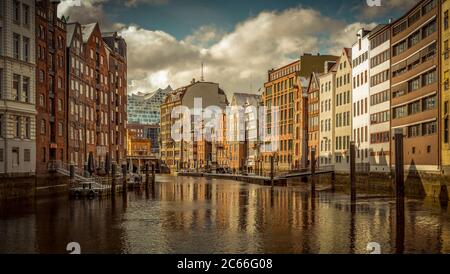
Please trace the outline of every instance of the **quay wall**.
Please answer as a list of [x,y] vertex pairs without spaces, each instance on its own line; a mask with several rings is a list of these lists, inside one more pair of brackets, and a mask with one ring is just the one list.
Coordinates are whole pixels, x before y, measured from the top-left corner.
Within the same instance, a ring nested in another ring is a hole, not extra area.
[[29,176],[25,177],[17,176],[0,176],[0,200],[9,200],[23,198],[29,198],[56,195],[67,195],[68,191],[68,184],[69,180],[67,177],[58,175],[41,176]]

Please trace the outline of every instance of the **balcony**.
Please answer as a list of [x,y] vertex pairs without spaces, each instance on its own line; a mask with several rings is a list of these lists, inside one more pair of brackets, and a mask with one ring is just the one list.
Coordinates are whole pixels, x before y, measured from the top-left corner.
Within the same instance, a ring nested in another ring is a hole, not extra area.
[[415,30],[426,22],[428,22],[431,18],[435,17],[438,12],[438,8],[436,7],[430,11],[426,14],[422,16],[421,17],[421,18],[412,24],[410,25],[404,30],[396,35],[392,37],[392,44],[394,44],[402,40],[408,36],[408,35],[412,34],[414,30]]
[[437,117],[438,115],[438,109],[436,108],[434,109],[428,110],[409,115],[400,118],[392,119],[391,123],[392,127],[394,127],[411,124],[416,122],[425,121],[430,121]]
[[[422,86],[422,87],[414,91],[409,92],[406,94],[401,96],[395,97],[392,98],[391,103],[392,107],[394,107],[398,105],[400,105],[405,102],[413,101],[416,98],[422,97],[437,91],[438,87],[436,83],[425,86]],[[408,87],[406,82],[405,89],[409,88]],[[394,91],[396,87],[393,87],[392,90]]]
[[[437,57],[436,59],[436,54],[431,54],[433,55],[420,57],[420,63],[416,65],[412,66],[410,65],[413,61],[413,59],[410,61],[407,60],[405,65],[406,69],[406,72],[404,72],[399,75],[393,76],[392,79],[392,84],[394,84],[405,81],[409,79],[411,79],[419,73],[427,71],[430,67],[437,66],[438,62]],[[422,58],[426,58],[425,62]],[[394,67],[391,68],[394,70]]]

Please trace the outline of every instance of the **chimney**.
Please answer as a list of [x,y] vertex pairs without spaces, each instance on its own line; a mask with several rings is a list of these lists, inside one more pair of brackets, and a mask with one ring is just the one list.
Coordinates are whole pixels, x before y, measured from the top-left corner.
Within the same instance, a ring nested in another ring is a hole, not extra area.
[[334,65],[336,64],[336,61],[325,61],[324,66],[324,73],[328,73],[333,66]]

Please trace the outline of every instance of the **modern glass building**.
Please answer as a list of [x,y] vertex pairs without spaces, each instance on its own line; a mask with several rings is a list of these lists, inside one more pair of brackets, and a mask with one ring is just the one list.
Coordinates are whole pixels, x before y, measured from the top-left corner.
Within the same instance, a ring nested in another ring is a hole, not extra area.
[[160,106],[163,101],[168,93],[172,91],[172,89],[169,85],[166,89],[159,89],[154,92],[150,93],[141,93],[133,94],[128,96],[128,123],[133,124],[139,124],[148,125],[159,124],[160,120]]

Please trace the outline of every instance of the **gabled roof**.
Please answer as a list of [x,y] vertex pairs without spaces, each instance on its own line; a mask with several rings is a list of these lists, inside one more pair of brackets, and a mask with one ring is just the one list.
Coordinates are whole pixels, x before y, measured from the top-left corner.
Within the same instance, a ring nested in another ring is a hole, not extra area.
[[66,26],[67,35],[66,40],[66,46],[69,47],[70,47],[76,28],[77,23],[68,23]]
[[345,52],[349,59],[353,58],[352,57],[352,49],[350,48],[344,48],[343,51]]
[[98,24],[97,22],[95,23],[88,24],[86,25],[82,25],[82,29],[83,41],[85,43],[88,41],[92,34],[95,28]]
[[310,78],[308,85],[308,92],[311,90],[311,86],[315,81],[317,88],[320,84],[319,78],[322,73],[320,73],[312,72]]

